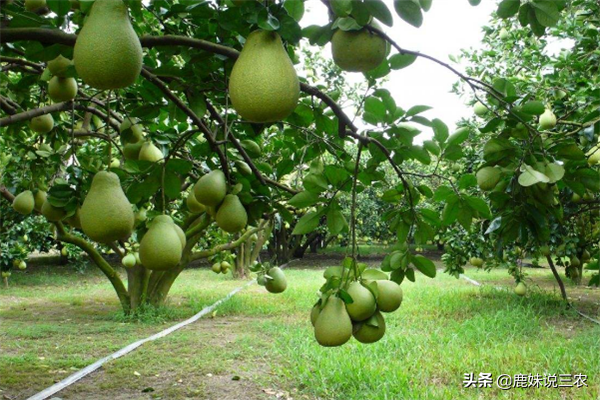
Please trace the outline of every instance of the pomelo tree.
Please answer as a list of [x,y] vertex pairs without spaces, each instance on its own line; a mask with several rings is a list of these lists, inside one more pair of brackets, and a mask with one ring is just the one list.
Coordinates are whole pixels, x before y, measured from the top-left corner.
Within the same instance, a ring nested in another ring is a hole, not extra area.
[[[432,1],[395,1],[393,11],[382,1],[322,1],[331,18],[328,25],[300,28],[305,6],[302,0],[189,2],[100,0],[67,2],[47,0],[37,7],[19,1],[2,3],[2,119],[2,196],[24,215],[40,212],[53,224],[57,239],[84,250],[113,285],[125,313],[133,313],[141,304],[162,305],[179,274],[193,261],[215,257],[222,263],[224,253],[245,246],[254,235],[289,224],[292,234],[309,236],[321,228],[328,236],[347,235],[350,243],[348,256],[341,265],[327,270],[320,298],[313,312],[317,338],[323,345],[339,345],[349,338],[348,331],[333,337],[327,329],[337,320],[352,333],[352,322],[361,341],[379,340],[385,328],[380,311],[395,311],[403,299],[399,285],[405,278],[415,280],[415,270],[433,278],[437,272],[432,261],[410,251],[407,243],[426,244],[442,232],[472,232],[473,226],[487,225],[497,252],[516,242],[522,247],[546,244],[552,223],[563,219],[558,202],[571,191],[596,197],[599,171],[586,163],[596,156],[569,135],[557,145],[546,142],[553,116],[544,114],[546,98],[538,85],[518,86],[500,71],[488,76],[475,69],[464,75],[451,65],[414,50],[405,50],[383,26],[392,26],[394,10],[404,22],[419,27]],[[419,56],[453,72],[481,104],[478,114],[495,116],[482,126],[468,124],[453,134],[442,120],[423,117],[427,105],[399,104],[381,84],[386,76],[411,65]],[[377,271],[357,261],[357,198],[372,187],[379,187],[385,205],[380,221],[398,242]],[[524,39],[542,35],[568,12],[593,12],[593,1],[533,1],[522,6],[519,1],[503,0],[497,14],[530,25],[521,31]],[[276,294],[286,287],[282,271],[256,267],[259,281]],[[568,114],[579,119],[582,130],[598,127],[592,104]],[[101,254],[107,247],[122,257],[127,270],[126,282]],[[452,250],[446,258],[447,269],[456,274],[472,254]],[[346,84],[339,68],[364,74],[364,92]],[[468,140],[473,150],[484,141],[483,156],[470,161],[469,168],[443,169],[446,164],[460,165],[473,154],[464,148]],[[335,65],[316,56],[320,47],[332,42]],[[414,138],[425,131],[433,132],[432,139],[420,144]],[[349,210],[340,203],[340,192],[349,196]],[[483,197],[478,186],[498,194]],[[11,269],[11,262],[2,258],[2,270]],[[364,299],[362,310],[353,297]]]

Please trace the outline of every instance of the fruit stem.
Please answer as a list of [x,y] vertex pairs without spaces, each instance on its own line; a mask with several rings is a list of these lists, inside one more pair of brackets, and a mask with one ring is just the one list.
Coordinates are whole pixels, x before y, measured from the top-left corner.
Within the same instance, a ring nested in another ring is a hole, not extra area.
[[351,223],[352,245],[352,255],[355,279],[358,279],[358,272],[356,260],[357,253],[356,234],[356,212],[357,182],[357,178],[360,165],[360,161],[362,153],[363,148],[362,141],[359,141],[359,145],[358,150],[354,172],[352,193],[351,216]]

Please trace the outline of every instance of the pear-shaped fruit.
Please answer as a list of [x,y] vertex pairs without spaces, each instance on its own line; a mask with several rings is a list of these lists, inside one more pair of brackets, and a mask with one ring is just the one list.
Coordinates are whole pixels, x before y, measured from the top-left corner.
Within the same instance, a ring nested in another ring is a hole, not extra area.
[[252,175],[252,170],[248,164],[246,162],[242,161],[236,161],[235,163],[237,171],[241,174],[244,175]]
[[185,233],[182,228],[177,225],[178,224],[173,223],[173,227],[175,230],[180,240],[182,247],[182,249],[185,248],[186,244],[186,237]]
[[213,272],[218,274],[221,273],[221,263],[217,262],[212,265],[211,269]]
[[544,113],[540,116],[539,121],[539,123],[540,129],[544,130],[548,130],[553,129],[556,125],[557,123],[557,119],[555,115],[551,110],[547,109],[546,109]]
[[41,190],[37,190],[37,191],[34,196],[35,204],[35,210],[40,211],[41,211],[43,205],[47,198],[47,194],[45,191]]
[[403,296],[403,292],[400,286],[396,283],[392,281],[388,280],[378,280],[377,283],[378,293],[377,304],[380,311],[385,312],[392,312],[398,309],[402,302]]
[[284,272],[278,267],[272,267],[268,272],[268,276],[273,279],[267,279],[265,287],[270,293],[281,293],[285,291],[287,287],[287,281]]
[[127,7],[122,0],[96,0],[93,5],[90,13],[76,40],[73,59],[77,73],[85,83],[97,89],[103,90],[124,88],[134,83],[141,71],[143,54],[141,44],[130,22]]
[[315,323],[315,336],[318,343],[323,346],[330,347],[344,345],[352,336],[352,323],[345,306],[344,302],[339,297],[330,296],[320,313]]
[[112,169],[115,168],[119,168],[121,165],[120,160],[116,158],[113,158],[110,164],[110,168]]
[[514,290],[515,294],[520,295],[518,296],[523,296],[526,294],[527,290],[527,288],[523,282],[519,282],[516,286]]
[[588,156],[588,164],[592,166],[598,164],[600,164],[600,145],[596,145],[591,148],[586,155]]
[[359,282],[353,282],[348,286],[347,293],[352,297],[353,303],[347,304],[346,305],[347,310],[350,317],[353,321],[363,321],[371,317],[376,312],[376,301],[372,293]]
[[25,0],[24,6],[27,11],[33,12],[44,7],[46,7],[46,0]]
[[242,140],[240,143],[241,145],[250,157],[255,158],[260,157],[262,153],[262,149],[260,147],[255,141],[251,140]]
[[136,264],[136,259],[134,254],[130,253],[129,253],[123,257],[122,261],[121,261],[123,266],[127,268],[133,268]]
[[231,268],[231,264],[230,263],[226,261],[222,261],[221,264],[221,271],[223,274],[227,274]]
[[204,212],[206,211],[206,207],[196,199],[193,190],[188,196],[186,200],[186,204],[189,211],[195,214],[199,214]]
[[214,207],[218,206],[222,202],[226,195],[227,189],[227,185],[224,173],[219,170],[214,170],[200,178],[194,187],[194,194],[197,201],[205,205],[205,206]]
[[502,28],[499,33],[499,38],[502,40],[507,40],[510,36],[509,32],[504,28]]
[[72,60],[70,60],[61,55],[60,55],[53,60],[48,62],[48,68],[51,74],[56,77],[65,77],[68,70],[73,64]]
[[356,326],[353,333],[354,338],[360,342],[366,344],[374,343],[378,341],[385,335],[386,327],[385,320],[383,316],[380,312],[376,312],[372,317]]
[[18,265],[18,269],[23,270],[25,270],[27,267],[27,265],[25,261],[23,260],[21,260]]
[[139,160],[147,161],[152,162],[157,162],[163,159],[164,156],[161,150],[152,143],[150,142],[145,142],[142,146],[139,153]]
[[151,270],[168,270],[177,266],[181,260],[183,247],[181,239],[175,227],[173,220],[167,216],[159,216],[154,219],[150,225],[149,229],[141,240],[139,251],[140,260],[145,267]]
[[52,206],[47,199],[43,204],[41,210],[42,215],[49,221],[54,222],[60,221],[65,217],[66,213],[64,209]]
[[473,257],[470,259],[470,263],[471,265],[479,268],[482,267],[484,262],[483,259],[477,257]]
[[137,143],[143,139],[143,131],[142,127],[139,123],[138,119],[126,117],[123,121],[120,126],[120,131],[121,139],[122,143]]
[[282,44],[281,38],[276,32],[258,30],[253,32],[248,36],[243,49],[235,64],[230,77],[229,90],[232,104],[236,111],[245,119],[252,122],[261,123],[277,121],[285,118],[293,112],[297,105],[300,91],[299,82],[296,72],[290,59]]
[[311,323],[314,328],[316,321],[321,312],[320,303],[316,303],[311,310],[310,317]]
[[231,233],[235,233],[240,231],[247,225],[248,219],[247,213],[237,195],[228,194],[225,198],[223,202],[217,211],[216,220],[218,226],[225,231]]
[[[346,31],[338,29],[333,35],[331,42],[331,48],[334,62],[344,71],[353,72],[367,72],[377,67],[382,63],[386,56],[387,50],[387,44],[385,40],[376,34],[364,28],[360,30]],[[376,28],[381,28],[373,23]]]
[[14,198],[12,206],[14,210],[23,215],[27,215],[31,214],[34,209],[35,205],[35,201],[33,193],[28,190],[21,193]]
[[70,77],[64,78],[55,76],[49,81],[48,88],[48,94],[51,99],[55,102],[60,102],[71,101],[76,97],[78,88],[77,82],[74,78]]
[[476,116],[482,117],[486,116],[489,111],[485,105],[478,101],[478,102],[475,103],[474,108],[474,112]]
[[590,260],[591,258],[591,256],[587,249],[582,252],[581,259],[582,261],[586,262]]
[[140,142],[136,143],[123,145],[123,154],[126,160],[135,160],[139,159],[139,155],[143,144],[143,142]]
[[85,234],[95,241],[101,243],[109,243],[117,240],[121,240],[125,239],[131,235],[134,225],[134,213],[130,204],[121,187],[119,178],[116,174],[109,172],[101,171],[94,176],[90,190],[85,199],[81,208],[80,217],[82,228]]
[[32,118],[30,122],[30,127],[34,132],[43,134],[48,133],[54,128],[54,122],[53,118],[51,114],[45,114],[40,116]]
[[570,260],[571,266],[578,268],[581,264],[581,262],[577,256],[572,256]]
[[493,190],[496,186],[500,180],[501,176],[501,172],[498,168],[492,167],[483,167],[478,171],[476,175],[477,183],[481,190],[488,191]]

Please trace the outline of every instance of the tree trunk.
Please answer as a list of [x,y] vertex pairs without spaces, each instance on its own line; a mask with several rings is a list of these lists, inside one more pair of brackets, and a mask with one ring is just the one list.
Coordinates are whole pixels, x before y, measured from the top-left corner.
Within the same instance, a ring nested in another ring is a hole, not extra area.
[[554,264],[552,259],[551,256],[547,256],[546,258],[548,262],[554,276],[559,286],[561,293],[562,297],[565,301],[565,302],[569,303],[568,301],[567,294],[565,289],[564,284],[557,271]]

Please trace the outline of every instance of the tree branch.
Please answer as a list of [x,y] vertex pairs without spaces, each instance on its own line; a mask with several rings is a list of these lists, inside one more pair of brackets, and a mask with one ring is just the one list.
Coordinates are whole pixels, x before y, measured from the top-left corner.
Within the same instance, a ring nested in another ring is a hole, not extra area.
[[245,242],[249,237],[265,228],[262,225],[261,227],[254,228],[246,231],[242,236],[235,241],[220,245],[216,246],[210,250],[206,250],[192,253],[190,259],[191,261],[200,259],[207,258],[220,252],[233,249],[239,246]]

